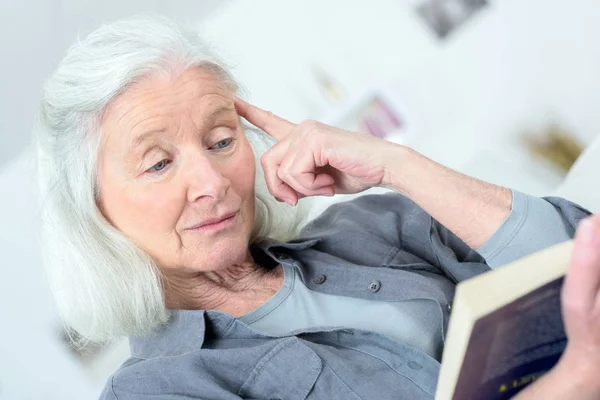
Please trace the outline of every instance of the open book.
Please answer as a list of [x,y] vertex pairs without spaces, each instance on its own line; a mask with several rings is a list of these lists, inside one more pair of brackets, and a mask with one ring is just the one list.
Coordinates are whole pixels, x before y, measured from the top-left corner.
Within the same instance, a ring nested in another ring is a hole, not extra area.
[[549,370],[556,364],[566,346],[566,337],[562,320],[560,297],[561,288],[573,247],[573,241],[568,241],[526,257],[508,265],[460,283],[457,288],[442,360],[442,365],[435,399],[480,400],[509,399],[519,391]]

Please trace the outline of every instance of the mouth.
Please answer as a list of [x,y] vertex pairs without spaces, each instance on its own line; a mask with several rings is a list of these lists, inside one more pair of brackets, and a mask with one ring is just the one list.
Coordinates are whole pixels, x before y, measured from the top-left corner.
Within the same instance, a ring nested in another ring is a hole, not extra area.
[[239,210],[235,212],[226,214],[220,217],[209,219],[203,222],[188,229],[190,231],[212,231],[221,230],[229,227],[233,225],[238,214],[239,214]]

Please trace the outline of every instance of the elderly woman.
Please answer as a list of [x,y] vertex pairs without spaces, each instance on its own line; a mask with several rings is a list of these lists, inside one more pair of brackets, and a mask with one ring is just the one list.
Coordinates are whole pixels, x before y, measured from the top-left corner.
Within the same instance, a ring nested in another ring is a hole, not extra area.
[[[237,86],[226,69],[193,34],[164,19],[137,18],[102,27],[72,47],[45,88],[38,125],[41,171],[44,187],[46,246],[53,287],[64,322],[84,341],[107,341],[120,336],[130,337],[131,356],[108,380],[102,399],[424,399],[433,397],[456,283],[542,248],[571,238],[587,211],[561,198],[537,198],[470,178],[443,167],[406,147],[310,121],[295,125],[236,98]],[[564,309],[570,340],[565,356],[554,370],[522,394],[539,398],[580,398],[597,395],[598,320],[592,300],[596,295],[600,257],[593,250],[593,221],[586,221],[566,287],[571,291]],[[306,197],[360,192],[371,187],[387,187],[391,193],[365,196],[333,206],[306,225],[301,214],[311,203]],[[243,127],[240,116],[261,129]]]

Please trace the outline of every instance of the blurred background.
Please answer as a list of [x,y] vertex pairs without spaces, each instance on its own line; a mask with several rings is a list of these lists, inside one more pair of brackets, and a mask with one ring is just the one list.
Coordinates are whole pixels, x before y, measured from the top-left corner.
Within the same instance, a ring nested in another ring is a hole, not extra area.
[[30,130],[42,84],[74,41],[102,23],[141,12],[158,12],[195,25],[243,84],[247,99],[292,121],[315,119],[405,143],[439,162],[465,173],[535,195],[551,195],[560,187],[569,169],[584,148],[594,141],[600,126],[600,75],[600,48],[595,41],[600,37],[600,8],[595,0],[311,0],[1,0],[0,5],[0,206],[0,270],[0,399],[96,399],[107,378],[129,354],[126,341],[83,356],[68,349],[43,273],[39,248],[37,208],[38,197]]

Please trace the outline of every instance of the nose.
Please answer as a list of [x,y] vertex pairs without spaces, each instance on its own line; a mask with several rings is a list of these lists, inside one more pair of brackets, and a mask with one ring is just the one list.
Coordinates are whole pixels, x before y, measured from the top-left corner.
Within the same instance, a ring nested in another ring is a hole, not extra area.
[[196,153],[191,156],[189,161],[185,167],[188,171],[185,171],[188,189],[187,193],[189,202],[195,202],[203,198],[207,198],[219,201],[224,198],[231,184],[229,180],[226,178],[221,170],[222,165],[213,161],[207,155]]

